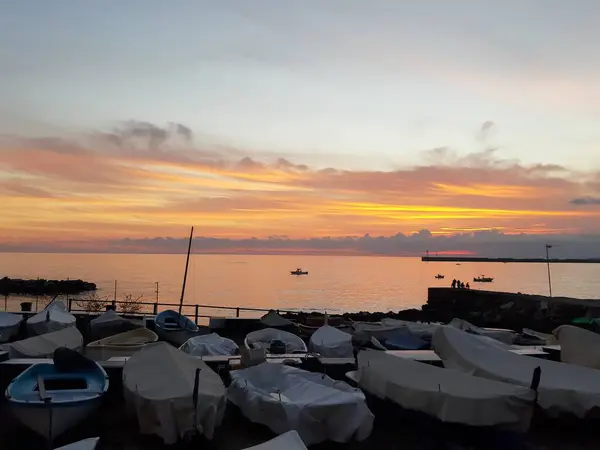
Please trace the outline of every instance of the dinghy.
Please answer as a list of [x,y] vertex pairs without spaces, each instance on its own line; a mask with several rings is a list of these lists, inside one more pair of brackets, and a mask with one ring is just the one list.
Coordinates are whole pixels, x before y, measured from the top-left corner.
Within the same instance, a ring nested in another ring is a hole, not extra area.
[[19,314],[15,314],[7,312],[0,312],[0,343],[8,342],[9,341],[18,334],[20,327],[21,323],[23,320],[23,316]]
[[267,314],[263,315],[260,320],[261,324],[266,327],[284,329],[289,331],[296,328],[294,322],[283,317],[273,310],[270,310]]
[[264,349],[269,353],[275,354],[296,353],[307,353],[307,347],[304,341],[298,336],[286,331],[273,328],[267,328],[249,333],[244,340],[244,345],[248,350],[259,349]]
[[538,404],[551,416],[556,416],[562,413],[570,413],[580,418],[584,418],[593,410],[600,407],[600,371],[584,367],[550,361],[516,354],[512,351],[497,347],[478,337],[452,327],[443,327],[434,334],[432,343],[436,353],[441,357],[446,368],[459,370],[473,375],[523,386],[530,386],[532,374],[537,367],[541,367],[541,379],[538,389]]
[[83,337],[76,327],[69,327],[58,331],[48,333],[7,344],[0,345],[0,350],[9,351],[9,358],[45,358],[50,357],[54,353],[56,349],[63,347],[76,351],[82,350],[83,346]]
[[454,318],[449,325],[456,328],[470,333],[495,339],[508,345],[512,345],[514,342],[517,334],[511,330],[490,328],[480,328],[462,319]]
[[526,328],[523,328],[522,332],[522,336],[527,339],[531,339],[535,340],[538,345],[556,345],[558,342],[554,335],[538,332],[534,330]]
[[232,356],[239,353],[239,349],[237,344],[233,340],[221,337],[216,333],[212,333],[207,335],[194,337],[185,342],[179,349],[192,356],[200,357],[205,356]]
[[402,320],[388,318],[384,318],[381,322],[383,326],[390,327],[404,327],[408,329],[413,335],[417,336],[426,341],[430,342],[434,332],[441,326],[444,325],[437,323],[428,323],[414,322]]
[[393,402],[404,409],[423,413],[443,422],[478,427],[498,426],[518,431],[525,431],[529,428],[534,406],[535,392],[528,388],[476,377],[459,372],[433,366],[373,350],[366,350],[358,353],[358,370],[356,377],[359,387],[375,397]]
[[45,309],[31,317],[27,321],[27,328],[29,335],[39,335],[60,330],[66,328],[75,326],[76,320],[74,316],[68,312],[66,307],[63,302],[54,300],[47,305]]
[[412,334],[407,328],[400,329],[388,332],[385,336],[380,339],[374,337],[370,338],[375,347],[382,347],[386,350],[420,350],[429,348],[429,343],[417,336]]
[[170,343],[176,347],[180,347],[188,340],[194,337],[205,335],[210,333],[209,327],[199,327],[191,320],[185,316],[180,314],[176,311],[170,310],[166,310],[158,314],[155,319],[155,330],[160,339]]
[[309,341],[309,348],[310,352],[317,353],[324,357],[329,357],[350,358],[354,356],[354,348],[352,342],[352,335],[346,333],[328,325],[324,325],[312,334]]
[[56,449],[57,450],[96,450],[100,438],[96,437],[94,438],[90,438],[79,441]]
[[353,334],[356,340],[360,342],[368,342],[373,337],[379,340],[384,339],[392,332],[399,330],[403,328],[401,325],[386,325],[376,322],[354,322],[352,324]]
[[600,334],[570,325],[562,325],[553,331],[554,336],[557,338],[561,349],[561,362],[588,367],[596,369],[600,369]]
[[225,387],[220,377],[201,360],[186,354],[164,342],[158,342],[146,346],[131,356],[123,367],[123,383],[125,400],[129,408],[136,413],[141,434],[154,434],[160,437],[167,446],[173,444],[191,432],[198,432],[211,440],[215,429],[222,422],[226,404]]
[[299,435],[295,430],[291,430],[268,441],[255,446],[246,448],[245,450],[307,450],[307,449]]
[[105,361],[112,357],[121,357],[130,356],[134,353],[150,343],[156,342],[158,338],[157,334],[150,330],[145,328],[138,328],[101,339],[90,343],[86,346],[85,351],[86,356],[96,361]]
[[56,352],[52,363],[45,362],[32,365],[13,380],[6,391],[6,398],[15,417],[25,426],[50,441],[80,423],[99,407],[109,385],[108,376],[101,366],[77,353],[66,349],[61,349]]
[[259,365],[231,372],[232,381],[228,389],[228,399],[237,406],[246,417],[253,422],[263,424],[279,435],[292,429],[297,431],[305,445],[309,446],[327,440],[343,443],[348,442],[354,438],[359,441],[366,439],[372,431],[374,417],[365,403],[364,394],[358,389],[353,388],[343,381],[335,381],[323,374],[310,372],[282,364],[265,363]]
[[109,310],[90,321],[90,336],[91,340],[97,340],[143,327],[143,323],[139,321],[130,320],[122,317],[113,310]]

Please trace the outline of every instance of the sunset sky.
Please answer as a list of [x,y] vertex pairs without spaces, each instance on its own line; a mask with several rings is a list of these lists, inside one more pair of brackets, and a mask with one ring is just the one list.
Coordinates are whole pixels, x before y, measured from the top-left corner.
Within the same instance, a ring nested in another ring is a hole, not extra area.
[[575,255],[600,256],[600,59],[598,55],[600,3],[594,1],[512,0],[491,3],[472,0],[411,2],[347,0],[157,1],[94,2],[26,0],[3,4],[0,21],[0,115],[0,251],[181,251],[181,241],[174,248],[155,238],[184,238],[190,225],[196,225],[200,251],[223,252],[251,251],[368,254],[422,254],[425,250],[489,254],[500,241],[518,248],[525,238],[543,252],[542,242],[578,242]]

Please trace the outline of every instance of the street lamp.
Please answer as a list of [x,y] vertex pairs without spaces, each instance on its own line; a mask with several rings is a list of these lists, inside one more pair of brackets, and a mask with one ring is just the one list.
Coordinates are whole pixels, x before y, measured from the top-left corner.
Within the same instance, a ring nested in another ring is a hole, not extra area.
[[552,297],[552,290],[551,279],[550,264],[549,253],[549,249],[552,248],[552,245],[546,244],[546,251],[547,271],[548,275],[549,291],[549,296]]

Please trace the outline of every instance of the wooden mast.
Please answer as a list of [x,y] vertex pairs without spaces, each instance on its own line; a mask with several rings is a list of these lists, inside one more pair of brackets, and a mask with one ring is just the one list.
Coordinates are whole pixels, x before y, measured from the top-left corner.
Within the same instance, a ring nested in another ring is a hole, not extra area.
[[184,275],[182,288],[180,301],[179,308],[178,312],[180,317],[181,317],[183,303],[187,277],[188,270],[192,243],[194,227],[192,225],[191,229],[188,247],[186,262]]

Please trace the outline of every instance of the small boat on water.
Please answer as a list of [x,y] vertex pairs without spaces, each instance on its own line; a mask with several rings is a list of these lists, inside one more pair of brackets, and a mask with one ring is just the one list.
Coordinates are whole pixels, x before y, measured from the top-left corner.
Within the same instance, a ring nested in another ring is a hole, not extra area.
[[244,345],[248,350],[265,349],[267,353],[275,354],[304,353],[308,351],[305,342],[298,336],[286,331],[274,328],[267,328],[260,330],[254,331],[248,334],[244,341]]
[[488,283],[489,283],[493,282],[494,278],[492,277],[487,277],[483,275],[481,275],[481,276],[473,278],[473,282]]
[[125,400],[129,408],[136,413],[141,434],[153,434],[159,436],[167,446],[184,439],[189,433],[199,433],[211,440],[215,430],[222,422],[227,400],[225,387],[221,378],[200,359],[189,355],[162,341],[146,346],[131,356],[127,361],[123,369],[123,384]]
[[152,331],[146,328],[138,328],[101,339],[90,343],[86,346],[85,351],[86,356],[96,361],[105,361],[112,357],[121,357],[130,356],[134,353],[150,343],[158,341],[158,335]]
[[352,335],[328,325],[324,325],[311,335],[309,342],[309,348],[310,352],[319,354],[324,357],[339,358],[352,358],[354,355],[354,349],[352,341]]
[[140,320],[137,321],[124,318],[119,315],[113,310],[109,310],[90,321],[90,334],[91,340],[97,340],[135,329],[142,328],[143,324]]
[[596,369],[600,369],[600,334],[578,327],[570,325],[562,325],[553,331],[553,334],[557,339],[561,349],[561,361],[567,363]]
[[81,351],[83,348],[83,336],[76,327],[69,327],[63,329],[18,341],[1,345],[0,350],[9,351],[9,358],[44,358],[51,357],[57,349],[62,347],[76,351]]
[[237,406],[250,421],[265,425],[278,434],[293,430],[297,431],[305,445],[312,445],[328,440],[343,443],[355,439],[361,442],[371,434],[374,417],[366,404],[364,394],[342,381],[336,381],[321,373],[314,373],[282,364],[274,364],[266,362],[255,366],[230,372],[232,380],[228,390],[228,399]]
[[308,271],[304,271],[300,268],[298,268],[295,270],[290,272],[291,275],[308,275]]
[[219,336],[216,332],[202,336],[194,337],[185,342],[179,349],[184,352],[192,356],[200,357],[205,356],[232,356],[239,353],[239,347],[233,340]]
[[56,449],[57,450],[96,450],[97,446],[100,439],[98,436],[94,438],[90,438],[86,439],[63,446]]
[[307,449],[296,430],[291,430],[263,443],[244,449],[245,450],[307,450]]
[[8,342],[9,341],[18,334],[21,324],[23,320],[23,316],[19,314],[15,314],[7,312],[0,312],[0,343]]
[[64,303],[55,299],[55,298],[40,312],[31,317],[27,321],[27,328],[29,335],[40,335],[70,327],[74,327],[76,323],[76,318],[68,312]]
[[434,278],[439,279],[444,279],[445,277],[445,276],[441,274],[438,274],[434,276],[436,277]]
[[60,349],[55,352],[53,363],[35,363],[19,375],[11,382],[6,391],[6,398],[13,415],[25,426],[50,441],[80,423],[98,408],[109,386],[108,376],[101,366],[80,354],[67,349]]

